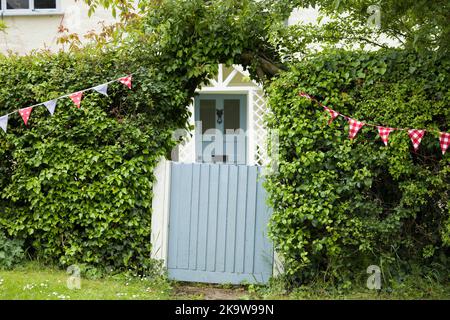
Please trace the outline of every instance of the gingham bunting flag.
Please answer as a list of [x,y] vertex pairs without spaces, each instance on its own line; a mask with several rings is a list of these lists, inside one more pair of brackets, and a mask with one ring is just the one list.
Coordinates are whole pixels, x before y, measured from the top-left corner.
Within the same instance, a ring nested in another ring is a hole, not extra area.
[[53,115],[54,114],[57,102],[57,100],[55,99],[53,100],[51,100],[43,103],[46,108],[47,108],[51,115]]
[[28,107],[28,108],[21,109],[19,110],[19,114],[20,114],[25,124],[26,125],[27,125],[29,118],[33,109],[32,107]]
[[119,82],[120,82],[125,85],[130,89],[132,88],[132,76],[130,75],[126,77],[119,78]]
[[411,129],[412,130],[408,130],[408,135],[409,135],[414,147],[415,151],[417,151],[418,150],[423,137],[425,134],[425,130]]
[[81,104],[81,101],[83,93],[81,90],[80,92],[78,92],[74,93],[69,96],[77,108],[80,108]]
[[353,140],[359,131],[364,125],[364,123],[356,120],[354,119],[349,118],[348,120],[349,122],[349,138]]
[[300,96],[308,99],[312,99],[311,96],[304,92],[300,92],[299,95]]
[[447,150],[450,145],[450,133],[440,132],[440,144],[443,156],[445,154]]
[[103,94],[104,95],[108,96],[107,92],[108,88],[108,84],[103,84],[98,86],[97,86],[93,88],[93,89],[99,93]]
[[339,116],[339,113],[338,113],[330,108],[325,106],[324,105],[324,109],[329,113],[331,117],[329,121],[328,120],[328,124],[331,124],[334,119]]
[[382,140],[386,146],[388,145],[388,141],[390,133],[394,130],[393,128],[385,127],[378,126],[377,129],[378,127],[379,134]]
[[6,134],[7,131],[8,119],[8,115],[7,115],[0,117],[0,129],[1,127]]

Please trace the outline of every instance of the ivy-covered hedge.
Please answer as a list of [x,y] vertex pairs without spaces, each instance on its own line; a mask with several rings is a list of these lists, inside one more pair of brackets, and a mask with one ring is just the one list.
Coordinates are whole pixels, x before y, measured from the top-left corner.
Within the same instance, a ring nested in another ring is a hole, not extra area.
[[[75,263],[99,267],[145,269],[149,267],[153,170],[159,157],[167,155],[173,145],[171,134],[173,129],[183,125],[188,111],[174,109],[178,105],[158,102],[167,92],[161,93],[161,86],[166,86],[163,81],[158,82],[151,64],[140,63],[134,54],[124,61],[122,53],[88,52],[52,55],[44,53],[25,57],[0,58],[0,110],[1,114],[99,84],[135,71],[132,91],[119,82],[109,85],[109,97],[93,92],[86,93],[78,110],[68,98],[59,100],[54,116],[50,116],[45,107],[34,108],[27,128],[18,114],[11,116],[7,135],[0,133],[0,187],[1,193],[0,228],[7,230],[10,236],[26,239],[32,253],[46,261],[67,265]],[[171,88],[170,94],[187,99],[181,88]]]
[[30,253],[42,259],[65,266],[75,263],[103,268],[126,269],[146,269],[149,265],[151,208],[153,176],[152,171],[160,157],[168,154],[174,145],[171,138],[173,130],[186,127],[190,115],[187,107],[199,86],[215,74],[219,63],[240,63],[260,73],[265,69],[260,66],[262,60],[267,70],[267,59],[255,58],[272,49],[265,35],[272,19],[267,12],[260,13],[262,4],[252,1],[228,0],[209,2],[201,0],[168,0],[152,2],[141,18],[135,17],[127,23],[125,38],[118,42],[99,41],[101,48],[86,48],[58,54],[36,53],[23,57],[0,57],[0,115],[82,89],[94,86],[134,71],[133,91],[118,83],[110,85],[109,98],[95,92],[85,94],[81,109],[76,109],[70,99],[60,100],[55,114],[52,118],[44,107],[35,109],[26,128],[18,115],[11,117],[7,136],[0,131],[0,229],[8,232],[9,237],[25,239]]
[[338,118],[328,127],[328,114],[316,104],[297,95],[301,91],[309,93],[333,109],[356,119],[385,126],[450,131],[450,65],[403,51],[390,50],[371,53],[336,51],[324,52],[291,66],[291,70],[272,83],[269,89],[270,105],[273,113],[267,122],[271,128],[279,130],[280,150],[279,172],[269,178],[267,184],[274,213],[271,223],[271,233],[277,248],[285,260],[287,273],[295,281],[310,281],[317,277],[328,279],[348,279],[365,275],[368,265],[379,265],[386,274],[406,272],[417,265],[436,270],[445,270],[449,267],[450,223],[450,154],[441,155],[438,133],[427,133],[417,153],[413,150],[411,142],[406,132],[391,132],[389,147],[385,147],[378,136],[376,128],[364,127],[353,142],[348,139],[348,125],[343,118]]

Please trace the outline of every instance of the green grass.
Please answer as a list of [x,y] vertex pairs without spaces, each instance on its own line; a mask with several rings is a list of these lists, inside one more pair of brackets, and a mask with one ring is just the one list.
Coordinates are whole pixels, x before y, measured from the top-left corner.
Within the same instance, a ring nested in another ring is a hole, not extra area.
[[67,285],[68,274],[61,270],[42,266],[36,263],[30,263],[10,271],[0,271],[0,300],[115,300],[206,299],[306,299],[310,300],[321,299],[380,299],[384,300],[397,299],[450,299],[450,285],[439,283],[429,278],[411,277],[404,279],[401,283],[393,282],[383,285],[383,289],[379,292],[366,289],[363,285],[356,285],[344,290],[335,288],[326,284],[317,284],[313,286],[303,286],[287,293],[282,282],[277,280],[271,282],[270,286],[247,285],[243,286],[223,285],[209,285],[194,283],[182,283],[170,281],[162,277],[157,277],[152,279],[133,277],[122,275],[112,276],[97,280],[81,279],[81,288],[77,290],[70,290]]
[[120,276],[116,278],[111,277],[99,280],[95,280],[81,279],[81,289],[69,289],[67,285],[68,274],[62,271],[55,269],[42,267],[34,264],[29,264],[24,267],[16,269],[12,271],[0,271],[0,299],[9,300],[27,300],[31,299],[44,300],[131,300],[147,300],[170,299],[171,287],[169,283],[163,279],[154,279],[150,280]]
[[282,282],[273,279],[270,286],[249,286],[248,288],[250,293],[258,296],[263,299],[323,300],[450,300],[450,287],[448,283],[441,283],[429,277],[421,277],[417,275],[410,275],[405,277],[402,281],[387,280],[383,282],[381,290],[370,290],[365,287],[365,282],[349,284],[347,289],[333,287],[332,285],[325,283],[318,283],[311,285],[298,287],[287,293]]

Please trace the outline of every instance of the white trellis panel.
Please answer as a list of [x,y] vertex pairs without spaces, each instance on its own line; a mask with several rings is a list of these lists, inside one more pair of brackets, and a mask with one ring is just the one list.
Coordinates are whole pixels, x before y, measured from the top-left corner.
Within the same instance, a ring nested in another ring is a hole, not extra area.
[[264,166],[269,164],[269,157],[267,147],[267,137],[268,137],[264,119],[268,112],[267,102],[262,89],[254,90],[253,99],[253,114],[254,148],[254,160],[256,165]]
[[[238,76],[249,77],[249,74],[240,66],[233,66],[233,70],[227,74],[223,65],[219,65],[219,70],[217,78],[211,81],[209,85],[198,90],[198,93],[217,93],[222,94],[233,93],[246,94],[248,98],[248,117],[249,121],[248,126],[248,148],[247,153],[249,156],[248,164],[266,166],[269,162],[269,157],[267,151],[267,131],[264,124],[264,117],[268,111],[267,104],[264,92],[260,85],[254,81],[250,81],[245,85],[239,85],[233,84],[233,80]],[[191,135],[185,137],[184,142],[178,146],[178,161],[184,163],[195,163],[195,143],[194,132],[191,132]],[[193,105],[189,106],[192,115],[189,124],[194,125]]]

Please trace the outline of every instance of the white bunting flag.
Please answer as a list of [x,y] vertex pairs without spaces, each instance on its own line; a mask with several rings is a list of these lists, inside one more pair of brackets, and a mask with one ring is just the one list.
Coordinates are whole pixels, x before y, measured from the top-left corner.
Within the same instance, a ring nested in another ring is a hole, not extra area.
[[2,128],[5,133],[7,132],[8,116],[9,115],[5,115],[5,116],[0,117],[0,128]]
[[55,99],[53,100],[51,100],[43,103],[46,108],[47,108],[51,115],[53,115],[54,114],[57,102],[57,100]]
[[108,96],[107,92],[108,86],[108,84],[103,84],[98,86],[97,86],[93,88],[96,91],[104,95]]

